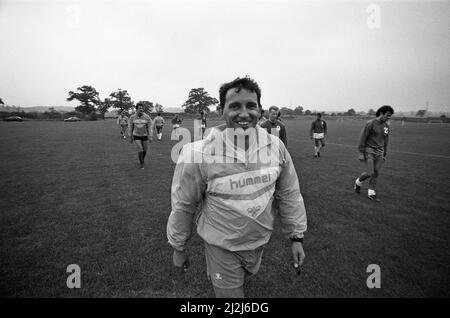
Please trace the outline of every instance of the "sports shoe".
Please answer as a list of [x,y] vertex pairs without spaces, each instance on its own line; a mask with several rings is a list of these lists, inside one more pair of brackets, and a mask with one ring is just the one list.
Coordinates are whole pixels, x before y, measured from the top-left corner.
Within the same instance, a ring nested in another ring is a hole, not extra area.
[[357,185],[355,181],[354,186],[354,191],[359,194],[361,189],[361,186]]
[[380,202],[380,198],[379,200],[376,195],[368,195],[368,197],[371,201],[372,200],[376,202]]

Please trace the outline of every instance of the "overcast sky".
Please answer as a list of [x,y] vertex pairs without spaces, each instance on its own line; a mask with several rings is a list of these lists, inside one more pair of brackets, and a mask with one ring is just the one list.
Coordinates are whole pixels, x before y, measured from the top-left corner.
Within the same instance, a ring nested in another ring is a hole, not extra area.
[[[430,111],[450,111],[450,1],[397,1],[393,2],[341,1],[212,1],[99,1],[22,1],[0,0],[0,96],[6,104],[25,107],[39,105],[60,106],[64,105],[77,106],[76,102],[67,102],[68,91],[83,85],[93,85],[103,98],[119,88],[128,90],[133,101],[146,100],[159,103],[166,107],[179,107],[186,101],[190,88],[203,87],[217,99],[220,84],[248,74],[261,85],[263,108],[273,105],[292,107],[300,106],[313,110],[346,110],[352,107],[358,111],[389,104],[399,111],[416,110],[425,106],[428,100]],[[368,7],[375,2],[379,7]]]

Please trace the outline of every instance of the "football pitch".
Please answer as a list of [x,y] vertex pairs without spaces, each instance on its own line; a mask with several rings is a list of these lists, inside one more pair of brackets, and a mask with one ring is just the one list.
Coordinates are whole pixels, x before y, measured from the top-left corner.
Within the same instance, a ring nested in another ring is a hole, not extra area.
[[[0,230],[1,239],[0,266],[0,297],[214,297],[212,287],[207,278],[203,244],[196,234],[187,245],[192,266],[183,275],[172,267],[172,250],[166,239],[166,224],[171,209],[170,189],[174,166],[169,153],[177,142],[169,140],[172,126],[167,123],[163,131],[163,141],[150,143],[145,170],[139,170],[136,147],[122,139],[114,120],[91,122],[62,122],[56,121],[0,122]],[[358,195],[352,189],[354,180],[365,168],[357,159],[357,142],[364,120],[335,121],[326,119],[329,127],[327,144],[320,158],[313,158],[313,144],[309,137],[309,120],[285,120],[288,138],[288,148],[296,167],[307,212],[308,228],[305,237],[306,260],[300,276],[294,271],[291,259],[290,242],[282,235],[278,223],[266,249],[259,273],[246,281],[246,297],[450,297],[450,125],[393,122],[388,156],[378,181],[377,193],[382,201],[378,203],[367,200],[367,187]],[[69,289],[66,285],[68,264],[78,264],[81,270],[81,289]],[[370,275],[366,270],[371,263],[379,265],[381,272],[381,288],[369,289],[365,282]],[[193,122],[185,120],[182,126],[193,130]],[[220,123],[209,121],[209,126]]]

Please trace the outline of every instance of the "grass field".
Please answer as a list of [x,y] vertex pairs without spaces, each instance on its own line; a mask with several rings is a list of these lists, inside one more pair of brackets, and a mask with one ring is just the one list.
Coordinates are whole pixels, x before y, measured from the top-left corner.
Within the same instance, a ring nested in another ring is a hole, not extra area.
[[[175,142],[168,140],[170,125],[164,128],[164,141],[151,143],[145,170],[139,170],[137,154],[133,145],[121,138],[113,120],[92,122],[49,122],[39,121],[0,123],[0,228],[1,241],[0,264],[0,297],[213,297],[212,287],[207,279],[202,241],[196,236],[189,242],[189,249],[192,266],[186,274],[180,274],[172,268],[172,250],[166,240],[166,224],[170,209],[170,188],[174,165],[170,159],[170,151]],[[259,273],[247,281],[246,292],[247,297],[411,297],[450,296],[450,125],[409,123],[402,128],[398,122],[393,122],[390,151],[379,180],[378,191],[382,203],[371,202],[362,192],[359,196],[352,191],[352,183],[363,169],[357,158],[356,145],[363,121],[329,121],[328,143],[321,158],[313,158],[313,145],[308,136],[309,121],[286,121],[289,150],[296,166],[307,211],[308,225],[305,241],[306,260],[302,274],[298,277],[292,268],[289,242],[283,238],[278,225],[266,250]],[[67,289],[66,284],[66,266],[74,263],[81,266],[81,289]],[[381,289],[368,289],[366,284],[368,264],[378,264],[381,269]],[[192,129],[192,121],[187,121],[182,125]]]

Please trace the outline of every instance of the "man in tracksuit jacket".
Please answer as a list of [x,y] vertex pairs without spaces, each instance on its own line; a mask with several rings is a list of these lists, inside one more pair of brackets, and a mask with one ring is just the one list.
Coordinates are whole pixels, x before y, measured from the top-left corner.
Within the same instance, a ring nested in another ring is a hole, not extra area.
[[261,93],[259,85],[248,77],[237,79],[220,87],[220,103],[226,124],[212,129],[205,139],[185,145],[179,156],[172,183],[172,207],[167,226],[168,241],[174,249],[173,260],[176,267],[187,268],[189,262],[186,247],[186,243],[192,235],[194,215],[198,214],[196,222],[198,235],[204,240],[208,277],[212,282],[216,297],[244,297],[244,277],[250,274],[256,274],[259,268],[264,247],[268,242],[274,227],[275,216],[279,215],[284,235],[292,241],[292,253],[294,266],[298,271],[304,262],[303,237],[307,227],[305,206],[300,191],[298,179],[291,157],[283,143],[264,129],[256,125],[261,109],[260,99]]
[[384,105],[377,110],[376,114],[377,118],[368,121],[362,131],[358,145],[359,155],[358,159],[361,161],[366,163],[367,171],[362,173],[359,178],[356,179],[354,185],[354,189],[356,193],[360,193],[362,182],[369,179],[368,199],[378,202],[380,201],[375,192],[377,181],[382,165],[386,158],[390,131],[388,120],[394,112],[393,108],[388,105]]

